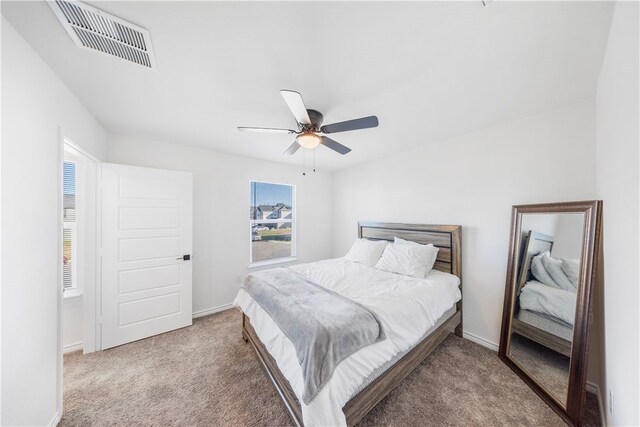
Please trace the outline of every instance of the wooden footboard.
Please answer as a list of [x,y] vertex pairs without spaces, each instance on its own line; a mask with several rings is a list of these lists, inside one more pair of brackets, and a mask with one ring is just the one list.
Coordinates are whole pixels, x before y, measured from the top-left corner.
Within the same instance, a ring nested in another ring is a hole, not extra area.
[[512,331],[522,336],[538,343],[568,357],[571,357],[572,342],[567,340],[522,321],[515,317],[512,320]]
[[243,312],[242,319],[243,326],[242,331],[245,342],[250,342],[254,348],[260,360],[271,380],[275,386],[291,417],[297,426],[303,426],[302,416],[300,404],[288,381],[280,371],[275,360],[268,351],[257,335],[247,316]]
[[[343,409],[348,425],[352,426],[358,422],[401,382],[405,378],[455,329],[461,324],[461,312],[458,310],[453,314],[438,328],[368,386],[346,403]],[[288,381],[279,369],[276,362],[258,337],[248,317],[243,312],[242,323],[242,334],[245,341],[251,343],[285,405],[293,421],[299,426],[303,426],[301,407],[299,402]]]

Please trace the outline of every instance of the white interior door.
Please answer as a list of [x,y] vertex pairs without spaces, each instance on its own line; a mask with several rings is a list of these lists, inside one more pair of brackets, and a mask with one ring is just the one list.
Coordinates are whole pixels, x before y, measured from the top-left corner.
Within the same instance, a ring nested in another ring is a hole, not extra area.
[[109,348],[186,326],[192,325],[192,267],[190,259],[192,247],[192,177],[190,173],[102,163],[102,349]]

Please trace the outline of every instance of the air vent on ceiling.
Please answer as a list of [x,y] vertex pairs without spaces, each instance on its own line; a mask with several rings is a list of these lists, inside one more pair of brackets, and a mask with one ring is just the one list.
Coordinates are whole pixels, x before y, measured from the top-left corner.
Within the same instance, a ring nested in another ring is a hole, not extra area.
[[156,65],[149,32],[142,28],[86,4],[76,1],[55,0],[48,2],[70,36],[78,46],[96,51],[123,59],[151,69],[156,69]]

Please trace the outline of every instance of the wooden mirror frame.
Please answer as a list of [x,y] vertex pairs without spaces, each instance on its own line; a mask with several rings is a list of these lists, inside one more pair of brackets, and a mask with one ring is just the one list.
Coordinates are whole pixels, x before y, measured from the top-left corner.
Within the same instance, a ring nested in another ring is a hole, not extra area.
[[[508,261],[499,352],[499,358],[519,376],[570,426],[582,426],[582,418],[586,395],[585,391],[588,362],[589,336],[593,313],[592,301],[596,282],[596,272],[601,251],[602,219],[602,201],[580,201],[574,202],[522,205],[512,206],[512,215]],[[521,226],[523,214],[541,214],[544,213],[580,213],[584,215],[583,234],[581,253],[580,271],[576,304],[576,315],[574,324],[569,371],[567,399],[564,407],[531,376],[520,367],[509,355],[511,341],[513,312],[515,307],[515,294],[517,287],[518,266],[520,262]]]

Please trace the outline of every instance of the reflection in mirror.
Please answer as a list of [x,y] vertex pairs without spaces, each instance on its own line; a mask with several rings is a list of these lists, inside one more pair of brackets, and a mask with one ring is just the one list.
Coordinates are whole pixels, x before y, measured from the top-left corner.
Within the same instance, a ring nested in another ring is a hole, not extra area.
[[576,307],[576,299],[583,237],[584,213],[541,213],[523,215],[521,225],[521,244],[515,278],[515,297],[509,355],[516,364],[543,387],[562,407],[566,407],[569,380],[570,358]]

